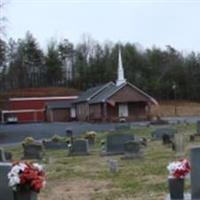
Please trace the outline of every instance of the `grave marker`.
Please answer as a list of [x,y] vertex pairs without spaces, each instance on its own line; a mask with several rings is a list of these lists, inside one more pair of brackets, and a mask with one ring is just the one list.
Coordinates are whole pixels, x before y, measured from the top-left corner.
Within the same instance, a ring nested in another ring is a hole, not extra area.
[[6,162],[6,157],[5,152],[3,148],[0,148],[0,162]]
[[125,143],[124,144],[124,157],[123,155],[122,159],[128,159],[141,158],[143,156],[143,152],[142,152],[140,143],[139,141],[135,141],[131,140],[133,141],[129,141]]
[[183,157],[184,156],[184,152],[185,142],[184,135],[179,133],[175,135],[175,140],[174,138],[175,142],[175,146],[176,156],[179,157]]
[[191,191],[192,199],[200,199],[200,180],[199,182],[200,178],[200,146],[195,146],[197,147],[192,147],[191,150],[190,158],[191,160]]
[[160,129],[155,129],[157,130],[153,131],[151,135],[152,135],[152,138],[157,140],[162,139],[163,135],[169,135],[171,139],[172,138],[173,138],[177,131],[175,130],[177,129],[169,128],[158,128]]
[[0,199],[5,200],[13,200],[13,193],[11,189],[8,185],[8,176],[7,178],[8,173],[11,169],[12,165],[11,163],[4,162],[0,162]]
[[43,153],[43,148],[42,144],[23,144],[24,154],[23,160],[24,159],[42,159],[44,152]]
[[115,130],[121,130],[126,129],[130,129],[130,127],[131,127],[129,123],[120,123],[115,125]]
[[134,136],[130,134],[122,134],[116,133],[118,134],[114,133],[116,134],[111,134],[107,136],[106,141],[106,153],[104,154],[108,155],[123,154],[124,154],[124,143],[128,142],[129,141],[134,140]]
[[44,148],[47,149],[57,150],[58,149],[67,149],[67,142],[57,141],[59,142],[49,141],[43,141]]
[[88,140],[82,139],[77,139],[79,140],[75,140],[69,150],[70,155],[89,155],[89,149]]
[[196,126],[197,134],[200,135],[200,121],[197,121]]

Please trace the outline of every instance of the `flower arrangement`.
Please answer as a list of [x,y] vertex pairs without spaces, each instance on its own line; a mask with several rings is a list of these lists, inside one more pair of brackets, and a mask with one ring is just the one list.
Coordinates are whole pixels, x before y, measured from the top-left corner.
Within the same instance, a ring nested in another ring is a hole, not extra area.
[[169,163],[169,166],[168,164],[167,168],[169,172],[169,178],[183,179],[184,178],[190,173],[191,169],[191,167],[189,161],[186,159],[181,159],[183,160],[176,161]]
[[12,189],[14,191],[32,190],[33,191],[39,193],[41,189],[45,186],[45,174],[43,168],[43,166],[38,164],[38,163],[18,162],[16,163],[14,163],[12,167],[10,172],[8,173],[9,185]]
[[26,137],[23,142],[23,144],[28,144],[26,145],[31,144],[37,143],[36,142],[33,137]]
[[96,132],[92,131],[88,132],[87,132],[84,137],[86,138],[84,139],[89,139],[94,140],[96,137]]

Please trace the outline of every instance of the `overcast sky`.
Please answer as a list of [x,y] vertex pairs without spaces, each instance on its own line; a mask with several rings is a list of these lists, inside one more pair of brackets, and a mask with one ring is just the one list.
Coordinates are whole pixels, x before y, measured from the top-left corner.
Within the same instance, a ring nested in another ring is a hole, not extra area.
[[80,41],[83,34],[89,34],[95,39],[101,42],[108,40],[115,42],[119,41],[124,42],[139,43],[145,48],[150,47],[154,45],[163,48],[168,44],[179,50],[190,51],[192,50],[200,52],[200,0],[148,0],[73,0],[9,0],[2,14],[8,18],[6,33],[7,31],[7,37],[19,38],[23,38],[28,29],[37,38],[42,47],[46,46],[47,42],[53,37],[59,40],[65,38],[69,39],[71,42],[76,43]]

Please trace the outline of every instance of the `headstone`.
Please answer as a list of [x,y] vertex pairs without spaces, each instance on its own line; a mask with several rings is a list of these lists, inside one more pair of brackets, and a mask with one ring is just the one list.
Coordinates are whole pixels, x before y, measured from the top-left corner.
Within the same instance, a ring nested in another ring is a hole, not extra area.
[[185,144],[184,135],[179,133],[177,135],[176,133],[174,140],[175,142],[174,146],[175,145],[176,156],[179,157],[183,157],[184,155],[184,150]]
[[12,153],[10,152],[5,151],[5,155],[6,161],[11,161],[12,159]]
[[195,135],[190,135],[190,139],[189,137],[190,142],[193,142],[195,139]]
[[23,160],[24,159],[42,159],[44,153],[43,150],[43,146],[40,144],[23,144],[24,154]]
[[0,162],[6,162],[6,158],[4,149],[2,148],[0,148]]
[[111,134],[107,136],[106,143],[106,154],[111,155],[120,154],[124,154],[124,143],[125,143],[129,141],[134,140],[134,136],[130,134]]
[[118,162],[119,161],[111,159],[109,160],[108,161],[109,170],[111,173],[115,173],[119,171]]
[[62,142],[58,141],[60,142],[48,141],[43,141],[44,148],[47,149],[57,150],[58,149],[67,149],[67,143],[66,142]]
[[191,162],[191,191],[192,199],[196,200],[199,199],[200,199],[200,180],[199,182],[200,178],[200,146],[196,146],[195,148],[195,146],[191,148],[191,152],[190,156]]
[[200,120],[196,122],[196,133],[195,133],[189,136],[191,137],[189,139],[190,141],[191,142],[195,141],[196,137],[200,137]]
[[79,140],[75,140],[72,145],[70,149],[69,150],[70,155],[89,155],[89,147],[88,140],[82,139],[77,139]]
[[143,155],[143,153],[141,149],[141,145],[139,141],[129,141],[125,143],[124,144],[124,157],[123,155],[122,159],[128,159],[141,158]]
[[140,149],[140,143],[135,141],[129,141],[125,143],[124,144],[124,153],[131,153],[129,154],[133,153],[135,154],[139,153]]
[[73,133],[72,129],[66,129],[66,136],[69,137],[73,137]]
[[172,143],[171,142],[170,135],[166,134],[163,134],[162,137],[162,141],[164,145]]
[[120,123],[115,125],[115,130],[119,130],[130,129],[130,124],[128,123]]
[[199,134],[200,136],[200,121],[197,121],[196,125],[197,127],[196,126],[197,130],[197,134]]
[[5,200],[13,200],[13,193],[11,189],[8,185],[8,176],[7,176],[10,170],[11,170],[12,164],[10,163],[4,162],[0,162],[0,199]]
[[163,135],[169,135],[171,139],[172,138],[173,138],[177,131],[175,130],[177,129],[169,128],[158,128],[160,129],[156,129],[156,130],[151,133],[153,134],[151,134],[153,139],[158,139],[156,140],[162,139]]
[[70,143],[72,144],[74,142],[74,138],[72,129],[66,129],[66,136],[70,138]]

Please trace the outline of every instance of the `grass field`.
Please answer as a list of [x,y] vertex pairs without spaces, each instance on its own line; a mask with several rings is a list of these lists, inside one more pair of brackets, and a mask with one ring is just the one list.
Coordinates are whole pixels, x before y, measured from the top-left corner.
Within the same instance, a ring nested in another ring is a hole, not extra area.
[[159,102],[159,107],[155,109],[153,113],[158,115],[162,117],[175,116],[200,116],[200,104],[199,102],[181,101],[163,101]]
[[[105,138],[107,133],[101,133],[97,134],[97,139],[95,147],[91,149],[91,155],[87,156],[67,156],[67,151],[65,150],[47,151],[42,163],[44,163],[48,179],[46,187],[39,195],[39,200],[163,200],[168,191],[167,186],[167,177],[168,173],[166,169],[167,164],[171,161],[177,159],[176,154],[169,147],[162,145],[161,141],[151,141],[151,133],[156,127],[150,127],[148,128],[135,128],[123,131],[124,133],[128,132],[140,136],[146,137],[149,141],[147,146],[144,150],[144,158],[132,160],[120,160],[121,156],[103,157],[99,156],[100,150],[100,141]],[[190,145],[193,145],[189,141],[189,135],[195,132],[197,126],[193,124],[194,125],[174,125],[174,128],[177,128],[179,134],[183,134],[185,138],[185,157],[188,158]],[[107,160],[112,158],[118,160],[119,164],[119,172],[113,174],[109,172]],[[19,159],[22,155],[22,150],[21,146],[13,148],[9,148],[15,159]],[[186,190],[190,190],[189,181],[186,181]]]

